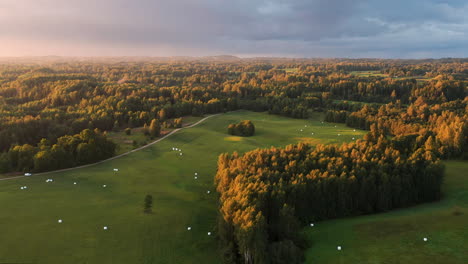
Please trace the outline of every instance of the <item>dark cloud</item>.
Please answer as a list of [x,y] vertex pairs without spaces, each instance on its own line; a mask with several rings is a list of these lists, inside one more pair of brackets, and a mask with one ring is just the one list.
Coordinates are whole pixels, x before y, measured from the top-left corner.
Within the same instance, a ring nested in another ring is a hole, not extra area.
[[210,55],[222,53],[249,56],[263,55],[267,56],[326,57],[411,57],[467,56],[468,32],[468,2],[456,0],[448,2],[434,0],[399,0],[389,1],[367,0],[242,0],[229,1],[209,0],[98,0],[3,0],[0,4],[0,43],[15,43],[11,49],[3,49],[1,55],[40,55],[47,54],[70,55]]

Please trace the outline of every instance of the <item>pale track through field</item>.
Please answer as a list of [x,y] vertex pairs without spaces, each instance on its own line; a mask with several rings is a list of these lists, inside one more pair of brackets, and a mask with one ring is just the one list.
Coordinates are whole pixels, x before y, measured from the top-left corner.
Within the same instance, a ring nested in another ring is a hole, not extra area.
[[160,138],[148,144],[132,150],[116,156],[94,163],[84,165],[70,168],[63,169],[52,171],[34,174],[31,176],[24,176],[24,175],[5,178],[1,178],[0,181],[7,180],[9,180],[21,178],[25,178],[35,176],[50,174],[61,172],[63,172],[80,169],[93,166],[119,158],[130,154],[148,147],[161,141],[181,130],[194,127],[208,119],[212,117],[220,115],[221,114],[215,114],[206,117],[192,124],[185,127],[179,128],[172,131]]

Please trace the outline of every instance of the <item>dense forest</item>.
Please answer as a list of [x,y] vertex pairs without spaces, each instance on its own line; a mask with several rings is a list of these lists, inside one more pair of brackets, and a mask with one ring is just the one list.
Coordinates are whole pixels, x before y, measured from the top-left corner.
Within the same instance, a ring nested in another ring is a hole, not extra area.
[[235,153],[231,156],[224,154],[219,157],[216,178],[217,190],[220,194],[220,213],[218,229],[223,249],[223,256],[226,263],[299,263],[303,262],[302,251],[306,246],[300,235],[300,228],[307,223],[331,218],[385,211],[391,209],[435,200],[440,197],[440,188],[443,177],[443,166],[428,146],[409,152],[400,151],[393,146],[398,143],[386,140],[382,134],[376,142],[365,140],[338,146],[333,145],[327,146],[320,145],[315,148],[302,144],[278,148],[251,151],[242,155]]
[[55,144],[51,144],[48,140],[44,138],[35,146],[27,144],[21,145],[16,145],[11,148],[8,153],[1,154],[0,159],[0,167],[5,171],[30,171],[41,172],[51,170],[61,169],[91,163],[111,157],[115,154],[116,144],[106,138],[106,136],[97,129],[95,130],[86,129],[78,134],[71,136],[68,135],[60,137]]
[[[345,122],[350,126],[369,129],[371,123],[379,123],[378,128],[391,135],[402,136],[419,131],[421,126],[425,127],[437,145],[446,148],[443,155],[458,155],[464,151],[466,144],[459,144],[466,136],[466,93],[468,76],[467,59],[416,60],[274,59],[265,58],[225,60],[221,58],[210,59],[154,59],[148,58],[76,59],[49,58],[9,61],[2,61],[0,65],[0,153],[7,153],[17,146],[31,145],[36,146],[45,138],[53,147],[60,137],[78,134],[87,129],[105,131],[147,126],[156,119],[157,125],[180,127],[180,121],[172,122],[174,118],[190,115],[196,116],[240,109],[262,111],[297,118],[307,118],[310,111],[327,111],[327,122]],[[0,172],[23,170],[27,167],[0,166]],[[379,72],[375,76],[363,77],[355,72],[372,71]],[[0,164],[8,163],[11,155],[1,154]],[[390,119],[394,121],[384,123],[382,119]],[[361,103],[343,103],[344,100]],[[148,133],[153,137],[159,132]]]
[[[416,69],[416,65],[398,66],[384,69],[367,67],[363,70],[381,70],[377,75],[364,77],[368,81],[355,83],[353,77],[346,80],[347,85],[330,85],[330,90],[319,97],[321,105],[314,110],[325,111],[325,121],[344,123],[348,126],[368,130],[364,140],[342,145],[316,146],[301,144],[263,150],[256,150],[243,154],[224,154],[219,157],[216,178],[217,190],[220,194],[218,228],[225,263],[303,263],[303,250],[309,246],[301,236],[300,230],[304,226],[315,221],[347,216],[374,213],[440,199],[444,170],[439,159],[454,158],[468,158],[468,102],[466,80],[466,64],[463,72],[448,74],[446,66],[439,68],[439,74]],[[406,76],[432,76],[426,79],[405,78],[394,86],[396,78],[388,78],[395,75]],[[371,87],[385,93],[379,93],[373,99]],[[358,70],[352,67],[348,70]]]
[[[117,145],[107,138],[107,131],[124,131],[129,134],[138,126],[149,139],[158,137],[164,127],[182,127],[182,116],[197,116],[241,109],[259,111],[295,118],[308,118],[312,111],[324,112],[325,121],[344,123],[351,127],[370,130],[363,140],[343,145],[315,146],[300,144],[245,153],[224,154],[219,157],[215,182],[220,196],[218,228],[225,263],[300,263],[303,259],[303,250],[308,246],[300,236],[299,228],[313,221],[383,211],[439,199],[443,170],[440,160],[450,158],[468,158],[468,59],[411,60],[357,59],[290,59],[268,58],[239,59],[234,57],[193,58],[52,58],[39,58],[0,60],[0,173],[38,172],[64,168],[95,162],[115,155]],[[233,135],[255,132],[253,124],[244,123],[240,129],[236,123],[227,131]]]

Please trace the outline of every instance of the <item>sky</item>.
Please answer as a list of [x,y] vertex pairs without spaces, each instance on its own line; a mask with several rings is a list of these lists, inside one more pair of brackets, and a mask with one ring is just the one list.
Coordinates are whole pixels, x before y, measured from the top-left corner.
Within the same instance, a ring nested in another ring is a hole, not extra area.
[[207,56],[227,54],[245,57],[269,56],[282,57],[400,58],[468,57],[468,0],[441,1],[437,0],[239,0],[0,0],[0,56],[45,56],[49,55],[68,56]]

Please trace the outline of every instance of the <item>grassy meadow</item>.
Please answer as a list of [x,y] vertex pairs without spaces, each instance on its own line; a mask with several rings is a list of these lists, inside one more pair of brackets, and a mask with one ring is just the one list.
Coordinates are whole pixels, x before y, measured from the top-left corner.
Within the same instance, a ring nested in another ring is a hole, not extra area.
[[[216,239],[216,220],[217,202],[213,185],[217,156],[222,152],[245,151],[273,146],[282,146],[299,141],[313,143],[338,143],[361,138],[365,132],[348,128],[341,124],[322,123],[323,115],[315,114],[308,120],[293,119],[245,111],[238,111],[212,117],[195,127],[182,130],[155,145],[121,158],[83,169],[4,181],[0,181],[0,202],[2,212],[0,216],[0,262],[43,263],[220,263]],[[307,263],[360,263],[364,264],[405,263],[466,263],[468,256],[466,241],[468,234],[468,162],[448,161],[446,165],[447,174],[443,188],[445,196],[440,202],[425,204],[380,214],[333,220],[316,223],[314,227],[307,227],[303,230],[313,246],[306,252]],[[246,119],[252,120],[256,127],[256,136],[245,138],[226,134],[228,124]],[[153,195],[153,214],[143,214],[143,201],[146,194]],[[343,251],[337,251],[336,246],[343,246]],[[20,190],[20,186],[28,186],[27,190]],[[179,148],[183,151],[172,151],[173,147]],[[428,241],[423,243],[423,237],[428,237]],[[54,182],[45,183],[50,177]]]
[[[354,76],[368,78],[375,77],[379,77],[386,78],[391,77],[387,74],[383,74],[379,71],[351,71],[350,74]],[[414,79],[419,83],[429,81],[433,78],[431,78],[424,76],[399,76],[397,77],[393,77],[394,79],[401,80],[410,79]]]
[[[443,188],[444,197],[441,201],[412,207],[379,214],[342,219],[332,220],[316,223],[314,227],[306,227],[305,233],[311,242],[312,246],[307,252],[307,263],[319,264],[324,263],[349,263],[372,264],[402,263],[421,264],[429,263],[438,264],[466,264],[468,260],[468,248],[466,244],[468,236],[468,161],[446,161],[446,176]],[[337,251],[337,246],[342,246],[342,251]],[[423,241],[424,237],[428,239],[427,243]]]
[[379,72],[381,71],[351,71],[350,74],[355,76],[362,77],[389,77],[389,75],[387,74],[383,74]]
[[[294,119],[244,111],[237,111],[213,117],[195,127],[183,130],[150,147],[123,157],[91,167],[64,172],[0,181],[0,202],[1,206],[0,223],[0,262],[47,263],[220,263],[216,239],[216,218],[217,204],[213,184],[217,158],[220,153],[238,151],[242,152],[262,147],[280,146],[301,141],[316,143],[336,143],[361,138],[365,131],[355,131],[340,124],[321,123],[323,116],[316,114],[309,120]],[[227,124],[251,119],[256,127],[256,135],[248,138],[233,137],[227,134]],[[148,194],[153,195],[153,214],[143,214],[143,199]],[[181,148],[181,152],[172,150],[173,147]],[[21,190],[20,186],[27,186],[27,190]],[[50,177],[54,181],[45,183]]]
[[[121,154],[130,151],[134,149],[145,145],[151,142],[151,139],[143,133],[143,127],[139,127],[135,128],[131,128],[131,135],[126,135],[124,131],[111,131],[106,134],[112,140],[118,145],[116,152],[116,154]],[[183,126],[188,126],[199,121],[202,117],[187,116],[182,118],[183,122]],[[174,129],[166,128],[162,128],[162,134],[166,134],[172,131]]]

